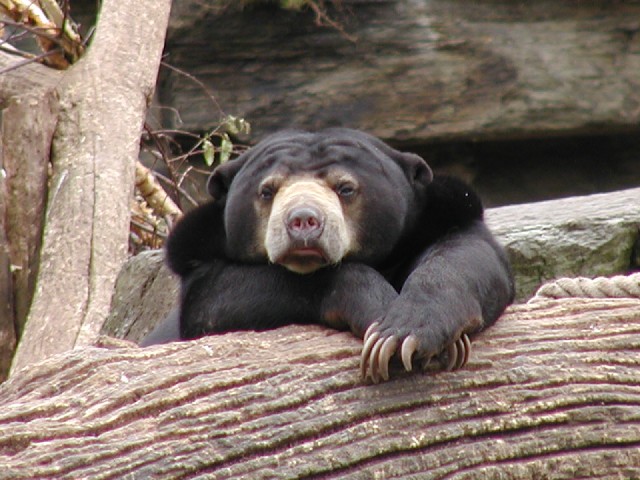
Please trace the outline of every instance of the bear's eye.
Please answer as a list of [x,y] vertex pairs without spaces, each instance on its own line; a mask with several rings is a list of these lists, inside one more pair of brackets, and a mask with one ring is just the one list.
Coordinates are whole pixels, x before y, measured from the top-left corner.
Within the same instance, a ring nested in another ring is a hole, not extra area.
[[346,198],[348,198],[352,196],[356,193],[356,189],[354,185],[352,183],[348,182],[344,182],[337,185],[335,189],[336,193],[341,197]]
[[275,188],[269,185],[262,185],[259,190],[259,195],[261,199],[267,201],[272,200],[275,194]]

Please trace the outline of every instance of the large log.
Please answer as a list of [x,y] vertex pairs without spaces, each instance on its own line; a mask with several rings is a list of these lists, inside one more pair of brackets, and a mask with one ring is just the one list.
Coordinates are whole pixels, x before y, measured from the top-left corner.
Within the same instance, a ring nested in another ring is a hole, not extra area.
[[639,478],[640,468],[640,299],[595,300],[573,299],[515,306],[494,327],[476,338],[470,364],[456,373],[406,374],[396,365],[391,382],[378,385],[363,384],[357,372],[361,343],[349,334],[311,326],[294,326],[263,333],[243,332],[147,348],[81,348],[21,371],[0,388],[0,479],[61,478],[296,478],[321,476],[325,478],[484,478]]
[[317,128],[334,124],[361,128],[385,139],[421,144],[434,139],[499,139],[564,132],[597,132],[636,129],[640,115],[638,85],[640,4],[632,2],[545,0],[532,2],[448,0],[422,2],[345,0],[319,3],[341,5],[343,10],[328,9],[328,14],[345,29],[318,26],[313,10],[287,11],[274,7],[247,7],[246,2],[187,0],[175,3],[167,43],[168,62],[194,75],[208,87],[215,101],[203,91],[202,86],[181,73],[168,70],[160,87],[160,96],[170,125],[195,132],[216,126],[221,105],[225,112],[245,117],[253,123],[257,137],[284,127]]

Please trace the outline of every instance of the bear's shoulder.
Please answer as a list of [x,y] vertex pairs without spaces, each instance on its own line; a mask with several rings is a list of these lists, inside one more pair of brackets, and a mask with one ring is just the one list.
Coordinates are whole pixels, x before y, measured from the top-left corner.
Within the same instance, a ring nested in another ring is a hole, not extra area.
[[226,237],[224,227],[224,202],[214,200],[200,206],[186,214],[174,227],[166,243],[166,254],[167,262],[172,271],[180,275],[186,275],[202,264],[217,258],[224,257],[226,248]]
[[426,191],[426,195],[422,207],[422,212],[420,216],[420,226],[418,230],[425,234],[430,232],[436,239],[453,229],[464,228],[474,222],[483,220],[484,210],[482,202],[477,193],[465,182],[455,177],[443,175],[436,175]]

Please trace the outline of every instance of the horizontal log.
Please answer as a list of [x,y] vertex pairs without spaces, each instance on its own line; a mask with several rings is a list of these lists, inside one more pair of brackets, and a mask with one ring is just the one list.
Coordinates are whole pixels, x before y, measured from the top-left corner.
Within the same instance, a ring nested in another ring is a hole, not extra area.
[[361,343],[351,335],[313,326],[292,326],[272,331],[236,333],[142,349],[107,341],[108,348],[86,347],[55,357],[20,372],[0,388],[0,478],[283,478],[398,478],[416,475],[422,478],[638,478],[640,474],[640,336],[640,299],[597,300],[569,299],[514,306],[493,328],[476,337],[469,366],[453,373],[408,374],[395,363],[390,383],[367,385],[358,376],[358,359]]

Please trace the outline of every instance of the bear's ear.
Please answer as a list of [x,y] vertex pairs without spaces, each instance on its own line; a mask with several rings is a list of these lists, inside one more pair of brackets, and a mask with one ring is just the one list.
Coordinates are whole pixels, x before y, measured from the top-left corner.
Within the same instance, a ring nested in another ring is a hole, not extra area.
[[350,137],[354,137],[364,144],[368,143],[385,155],[389,157],[400,166],[413,187],[424,188],[433,181],[433,172],[425,160],[417,154],[406,152],[402,152],[393,148],[381,140],[368,134],[359,131],[342,129],[341,132],[346,132]]
[[424,159],[416,154],[404,152],[397,152],[397,156],[396,159],[405,172],[412,185],[425,187],[433,181],[433,173],[431,169]]
[[210,195],[216,200],[220,200],[224,198],[228,192],[232,181],[244,163],[243,155],[237,158],[238,159],[231,160],[219,166],[212,172],[207,181],[207,189]]

